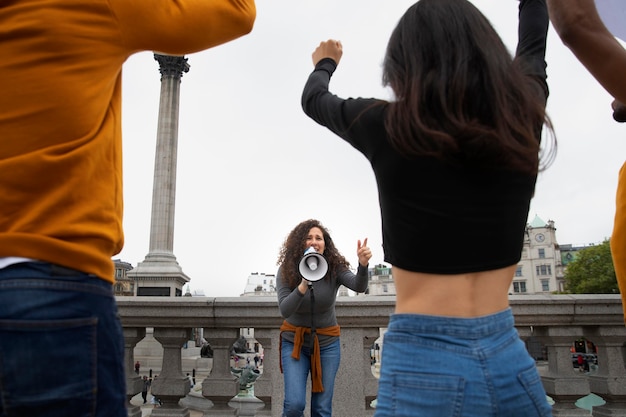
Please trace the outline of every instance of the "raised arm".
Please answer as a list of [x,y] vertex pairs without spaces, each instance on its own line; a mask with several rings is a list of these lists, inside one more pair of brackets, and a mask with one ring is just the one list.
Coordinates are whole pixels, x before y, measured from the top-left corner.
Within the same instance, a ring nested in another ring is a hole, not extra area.
[[550,19],[563,43],[574,53],[577,58],[606,90],[615,98],[625,104],[626,98],[626,51],[606,27],[600,17],[593,0],[547,0]]
[[157,8],[152,0],[109,0],[110,6],[120,23],[121,37],[127,45],[138,50],[151,50],[174,55],[183,55],[208,49],[228,42],[247,34],[252,30],[256,17],[256,6],[254,0],[184,0],[160,2]]
[[527,75],[533,78],[540,86],[546,99],[548,95],[548,90],[546,69],[547,65],[545,59],[549,19],[548,12],[545,0],[521,0],[519,6],[518,43],[516,51],[516,59],[522,63],[522,68]]

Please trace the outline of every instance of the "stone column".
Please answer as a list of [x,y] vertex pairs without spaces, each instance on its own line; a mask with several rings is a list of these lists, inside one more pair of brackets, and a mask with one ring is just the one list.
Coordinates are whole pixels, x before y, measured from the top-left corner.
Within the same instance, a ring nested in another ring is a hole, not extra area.
[[[128,272],[128,277],[137,280],[137,295],[167,295],[171,296],[182,295],[182,286],[191,280],[182,270],[173,252],[175,208],[177,154],[180,86],[182,74],[189,71],[190,67],[186,57],[157,54],[153,57],[160,63],[161,87],[154,174],[149,249],[144,261],[138,264],[136,268]],[[141,294],[141,287],[152,287],[149,293]]]
[[154,328],[154,338],[162,344],[163,348],[162,370],[158,377],[153,379],[151,390],[152,394],[162,402],[161,406],[154,409],[151,414],[152,416],[171,417],[190,417],[189,409],[179,406],[179,402],[190,390],[190,380],[182,373],[182,362],[181,347],[191,338],[191,329],[173,328]]
[[141,392],[143,385],[143,383],[140,376],[135,373],[134,366],[134,348],[145,336],[146,332],[146,328],[132,328],[124,327],[123,331],[125,347],[125,356],[126,390],[127,401],[128,417],[141,417],[142,413],[141,408],[131,404],[130,401],[135,395]]
[[154,54],[155,60],[159,61],[161,77],[161,98],[159,110],[153,192],[150,238],[150,253],[155,255],[168,256],[173,253],[173,246],[175,203],[177,156],[179,106],[180,85],[183,72],[188,72],[190,67],[185,57]]

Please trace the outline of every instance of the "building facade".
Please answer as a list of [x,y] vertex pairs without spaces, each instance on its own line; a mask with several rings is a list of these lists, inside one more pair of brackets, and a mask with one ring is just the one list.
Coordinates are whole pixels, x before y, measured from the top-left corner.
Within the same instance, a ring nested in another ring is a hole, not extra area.
[[562,266],[560,247],[556,238],[556,229],[553,220],[545,222],[536,215],[532,222],[527,225],[524,236],[524,243],[520,261],[515,272],[513,280],[509,290],[509,294],[536,294],[558,292],[564,291],[563,265]]
[[366,294],[373,295],[396,295],[394,280],[393,282],[391,267],[383,264],[376,264],[373,268],[369,268],[368,275],[369,273],[369,285]]
[[135,281],[128,276],[127,272],[133,269],[132,264],[116,259],[113,260],[115,268],[115,275],[114,294],[117,296],[135,296]]
[[276,296],[276,279],[275,275],[255,272],[250,274],[247,280],[246,286],[242,295],[240,296]]

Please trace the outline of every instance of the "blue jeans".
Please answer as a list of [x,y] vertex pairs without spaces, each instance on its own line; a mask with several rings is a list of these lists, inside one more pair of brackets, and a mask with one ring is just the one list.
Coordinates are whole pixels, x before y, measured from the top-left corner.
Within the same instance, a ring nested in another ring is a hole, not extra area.
[[124,363],[124,343],[121,325],[111,284],[91,275],[45,263],[29,262],[12,265],[0,270],[0,417],[22,417],[26,416],[47,417],[85,417],[89,416],[108,417],[127,417]]
[[393,314],[382,345],[381,372],[375,417],[461,417],[545,417],[553,415],[534,361],[529,355],[514,326],[514,319],[510,308],[496,314],[475,318],[457,318],[404,314]]
[[[299,360],[293,359],[291,355],[294,344],[282,339],[281,358],[284,376],[285,391],[282,417],[302,417],[306,404],[306,388],[311,366],[311,351],[309,346],[303,346]],[[329,345],[320,348],[320,356],[321,360],[323,392],[311,393],[311,417],[331,417],[334,386],[335,379],[340,363],[340,340],[338,338]]]

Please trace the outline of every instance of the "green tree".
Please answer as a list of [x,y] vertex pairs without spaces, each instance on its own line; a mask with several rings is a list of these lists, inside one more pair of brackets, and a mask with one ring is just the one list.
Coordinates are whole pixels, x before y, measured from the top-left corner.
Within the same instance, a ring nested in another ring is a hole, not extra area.
[[594,294],[619,293],[614,267],[611,255],[609,240],[607,238],[603,243],[583,249],[579,251],[575,260],[568,264],[564,274],[566,284],[566,288],[569,293],[582,294]]

